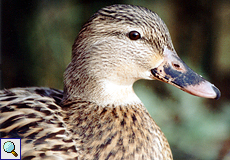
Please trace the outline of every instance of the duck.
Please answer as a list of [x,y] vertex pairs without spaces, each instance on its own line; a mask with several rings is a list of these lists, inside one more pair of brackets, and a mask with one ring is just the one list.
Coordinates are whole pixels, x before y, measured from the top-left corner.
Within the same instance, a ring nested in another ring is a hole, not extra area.
[[221,95],[219,89],[191,69],[180,59],[175,50],[167,27],[161,18],[154,12],[144,7],[122,4],[118,4],[105,7],[99,10],[84,24],[77,37],[72,47],[72,59],[66,69],[64,76],[64,90],[42,87],[30,87],[5,89],[0,91],[0,122],[1,126],[0,131],[1,138],[21,138],[21,155],[22,159],[31,159],[35,160],[42,159],[72,159],[87,160],[91,159],[98,160],[124,159],[167,160],[172,160],[173,156],[168,141],[158,125],[157,125],[133,90],[133,83],[140,79],[153,80],[158,80],[172,85],[192,95],[205,98],[218,99]]

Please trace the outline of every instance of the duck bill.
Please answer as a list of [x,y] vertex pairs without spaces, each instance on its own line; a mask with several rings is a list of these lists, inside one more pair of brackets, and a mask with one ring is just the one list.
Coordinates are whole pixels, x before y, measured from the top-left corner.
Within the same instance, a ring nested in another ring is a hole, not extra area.
[[164,54],[164,60],[158,67],[151,70],[154,79],[156,79],[170,84],[175,86],[180,89],[193,95],[201,97],[208,98],[218,99],[221,95],[219,89],[199,75],[190,68],[180,59],[176,53],[166,48],[164,50],[163,56]]

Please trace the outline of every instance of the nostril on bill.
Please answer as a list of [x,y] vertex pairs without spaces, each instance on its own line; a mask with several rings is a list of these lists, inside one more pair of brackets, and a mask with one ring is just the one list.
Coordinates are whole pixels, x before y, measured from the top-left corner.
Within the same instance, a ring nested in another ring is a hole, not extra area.
[[172,63],[173,67],[176,69],[180,69],[180,65],[175,63]]

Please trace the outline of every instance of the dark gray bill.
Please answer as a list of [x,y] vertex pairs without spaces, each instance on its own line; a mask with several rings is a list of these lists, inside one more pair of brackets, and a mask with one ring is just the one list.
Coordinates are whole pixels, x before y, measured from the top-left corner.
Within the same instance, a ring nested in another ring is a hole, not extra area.
[[206,98],[210,98],[217,99],[219,98],[221,94],[219,90],[219,89],[199,75],[190,68],[180,59],[176,53],[172,51],[165,48],[164,53],[164,60],[158,67],[151,70],[154,79],[156,79],[173,85],[180,89],[193,95]]

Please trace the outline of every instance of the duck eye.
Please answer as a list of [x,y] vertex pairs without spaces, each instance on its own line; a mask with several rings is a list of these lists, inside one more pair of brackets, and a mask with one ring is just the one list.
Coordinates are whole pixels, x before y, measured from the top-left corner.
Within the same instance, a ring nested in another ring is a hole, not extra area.
[[136,40],[140,38],[141,38],[141,36],[139,32],[135,31],[131,31],[129,34],[129,38],[132,40]]

